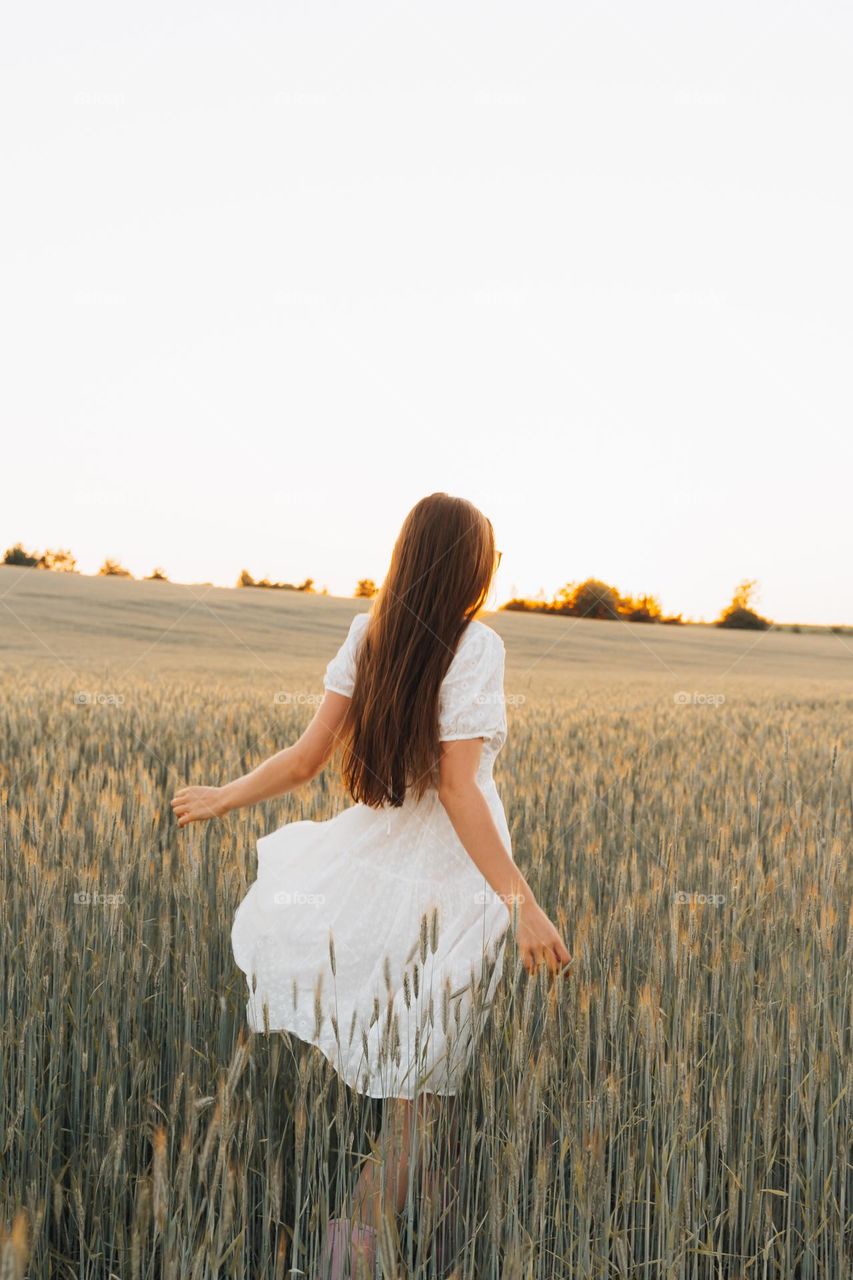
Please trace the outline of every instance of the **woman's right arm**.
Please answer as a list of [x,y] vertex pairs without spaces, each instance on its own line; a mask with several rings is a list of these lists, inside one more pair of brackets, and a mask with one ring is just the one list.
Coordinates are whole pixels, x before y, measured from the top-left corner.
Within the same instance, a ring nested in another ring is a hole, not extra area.
[[517,900],[519,905],[517,942],[525,968],[532,974],[543,960],[552,973],[571,963],[571,956],[554,925],[539,906],[528,883],[505,847],[487,801],[476,780],[482,748],[481,737],[442,742],[439,770],[439,798],[464,848],[492,888],[512,912],[513,902]]
[[339,734],[350,699],[338,692],[327,690],[313,718],[297,742],[265,760],[250,772],[221,786],[193,786],[181,788],[170,802],[180,828],[194,822],[223,816],[233,810],[250,806],[264,800],[277,797],[309,781],[317,775],[331,756],[340,739]]

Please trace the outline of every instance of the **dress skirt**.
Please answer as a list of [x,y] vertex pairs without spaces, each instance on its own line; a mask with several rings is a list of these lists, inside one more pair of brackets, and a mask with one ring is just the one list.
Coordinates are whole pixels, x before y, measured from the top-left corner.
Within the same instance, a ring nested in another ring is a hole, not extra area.
[[[286,1031],[319,1048],[350,1088],[373,1098],[412,1098],[424,1091],[448,1096],[456,1093],[490,1009],[502,971],[510,913],[466,852],[434,790],[394,809],[353,805],[328,821],[292,821],[258,840],[258,876],[237,908],[231,933],[234,956],[248,983],[247,1020],[252,1031]],[[481,785],[508,851],[511,845],[503,805],[490,778]]]

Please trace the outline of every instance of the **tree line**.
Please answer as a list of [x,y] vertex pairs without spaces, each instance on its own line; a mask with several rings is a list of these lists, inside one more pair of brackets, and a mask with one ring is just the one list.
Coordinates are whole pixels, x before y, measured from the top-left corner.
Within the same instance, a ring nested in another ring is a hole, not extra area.
[[[683,625],[682,614],[665,615],[657,597],[649,594],[634,597],[621,593],[616,587],[594,578],[590,578],[579,583],[569,582],[550,600],[515,598],[501,606],[501,610],[545,613],[549,615],[672,625]],[[755,580],[744,579],[735,589],[731,599],[715,621],[715,625],[728,628],[765,630],[775,625],[752,607],[758,584]]]
[[[516,597],[499,606],[502,611],[536,612],[548,615],[673,625],[683,625],[682,614],[666,615],[657,597],[650,594],[633,597],[622,593],[615,587],[593,577],[579,583],[569,582],[550,600]],[[755,580],[745,579],[735,588],[731,599],[715,621],[715,625],[727,628],[765,630],[775,625],[755,610],[753,604],[758,585]],[[67,573],[77,573],[77,560],[68,549],[48,549],[43,552],[28,550],[19,542],[5,551],[3,564]],[[247,569],[242,569],[235,585],[239,588],[282,590],[328,595],[327,589],[315,590],[314,579],[308,578],[298,584],[254,578]],[[133,578],[133,574],[117,561],[107,558],[98,570],[98,576]],[[374,580],[366,578],[358,581],[353,594],[354,598],[371,599],[378,593],[378,587]],[[158,565],[143,581],[169,581],[164,569]]]

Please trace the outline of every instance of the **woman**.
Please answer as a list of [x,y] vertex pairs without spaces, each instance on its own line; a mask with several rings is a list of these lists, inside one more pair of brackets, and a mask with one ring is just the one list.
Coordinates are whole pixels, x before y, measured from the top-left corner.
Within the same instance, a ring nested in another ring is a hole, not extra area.
[[442,1101],[454,1097],[501,975],[505,938],[517,903],[515,938],[528,973],[544,962],[553,973],[571,962],[566,946],[513,861],[505,813],[492,776],[493,763],[507,736],[503,693],[504,645],[497,633],[474,618],[487,598],[497,564],[492,523],[468,501],[437,492],[417,503],[404,520],[384,583],[369,613],[356,614],[344,643],[325,671],[323,700],[299,741],[223,787],[186,787],[171,801],[180,827],[282,794],[315,778],[341,745],[343,779],[354,804],[327,822],[295,821],[259,839],[258,877],[237,909],[232,930],[233,952],[250,988],[246,1014],[252,1030],[286,1030],[319,1047],[354,1091],[387,1100],[382,1136],[387,1158],[380,1174],[367,1162],[356,1187],[350,1216],[330,1220],[321,1275],[343,1278],[351,1247],[365,1259],[371,1276],[383,1206],[404,1208],[415,1123],[428,1124]]

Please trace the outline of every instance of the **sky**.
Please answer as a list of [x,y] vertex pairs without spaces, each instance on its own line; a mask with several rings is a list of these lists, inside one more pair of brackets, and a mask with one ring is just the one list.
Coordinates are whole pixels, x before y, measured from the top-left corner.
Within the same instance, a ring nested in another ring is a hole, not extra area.
[[6,194],[0,208],[0,409],[4,435],[0,543],[70,548],[89,574],[109,555],[140,576],[161,565],[175,581],[233,584],[241,570],[350,595],[359,577],[383,578],[403,516],[420,497],[439,489],[469,498],[491,518],[503,557],[492,602],[598,576],[627,593],[651,592],[686,618],[715,618],[742,577],[759,580],[758,609],[778,621],[853,624],[850,337],[853,288],[850,54],[853,8],[839,3],[482,2],[380,3],[83,3],[8,5],[0,22],[0,113]]

